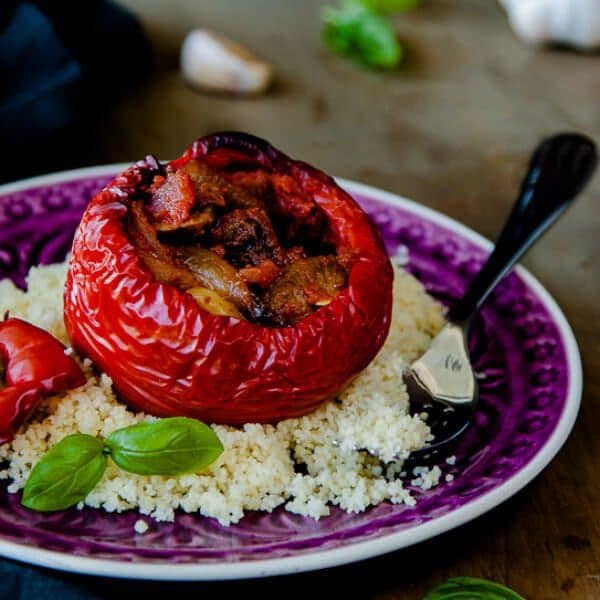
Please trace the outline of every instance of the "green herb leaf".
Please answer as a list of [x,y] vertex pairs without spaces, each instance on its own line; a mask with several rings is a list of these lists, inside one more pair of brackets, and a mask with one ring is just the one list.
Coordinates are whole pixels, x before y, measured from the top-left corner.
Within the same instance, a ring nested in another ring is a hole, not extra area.
[[123,470],[144,475],[168,475],[172,476],[199,471],[214,461],[223,452],[223,446],[212,429],[199,421],[190,418],[177,417],[151,422],[144,422],[115,431],[105,440],[113,461]]
[[466,577],[455,577],[448,580],[427,593],[424,600],[526,600],[521,596],[503,585],[487,580],[478,578]]
[[101,440],[85,434],[74,434],[66,437],[48,451],[32,470],[24,488],[22,504],[28,508],[38,511],[54,511],[66,509],[83,500],[96,485],[105,471],[107,459],[103,452],[104,446]]
[[369,66],[384,69],[392,69],[398,65],[402,57],[402,50],[391,25],[386,19],[368,10],[364,5],[351,2],[338,8],[330,7],[325,7],[322,14],[323,24],[323,38],[326,45],[334,52],[351,58]]
[[361,3],[374,12],[383,13],[388,13],[405,11],[413,9],[420,4],[420,0],[354,0]]

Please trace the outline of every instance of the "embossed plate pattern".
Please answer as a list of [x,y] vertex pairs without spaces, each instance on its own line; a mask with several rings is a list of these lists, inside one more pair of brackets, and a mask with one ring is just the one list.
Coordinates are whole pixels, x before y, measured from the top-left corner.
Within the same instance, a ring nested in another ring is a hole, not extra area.
[[[181,513],[173,524],[152,524],[147,534],[135,535],[132,528],[139,515],[133,512],[117,515],[89,509],[41,515],[21,507],[18,495],[7,494],[5,484],[0,489],[0,554],[53,568],[94,574],[151,579],[217,579],[265,576],[314,569],[355,561],[413,544],[458,526],[493,508],[527,484],[554,457],[570,432],[579,408],[582,370],[574,337],[561,311],[540,284],[521,267],[499,286],[477,322],[473,342],[476,370],[482,374],[481,401],[476,424],[456,449],[457,464],[443,469],[455,479],[427,492],[419,492],[416,508],[383,503],[357,516],[333,508],[331,516],[318,522],[277,510],[270,514],[251,513],[237,525],[225,529],[212,519]],[[21,286],[29,266],[63,260],[85,204],[123,165],[114,165],[40,177],[0,188],[0,278],[10,277]],[[459,296],[484,259],[490,243],[453,220],[394,195],[348,181],[339,182],[366,208],[382,231],[391,254],[402,244],[410,250],[409,269],[444,303]]]

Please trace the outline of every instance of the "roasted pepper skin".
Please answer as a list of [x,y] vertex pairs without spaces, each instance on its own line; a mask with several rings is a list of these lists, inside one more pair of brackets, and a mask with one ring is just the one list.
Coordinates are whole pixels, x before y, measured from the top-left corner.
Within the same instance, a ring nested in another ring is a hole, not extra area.
[[0,322],[0,354],[4,367],[5,387],[0,390],[0,443],[4,443],[12,439],[16,431],[43,397],[68,390],[84,384],[86,380],[82,371],[75,361],[65,354],[65,347],[50,334],[31,324],[16,318],[10,318]]
[[193,158],[204,161],[214,168],[260,168],[292,176],[323,210],[333,232],[339,258],[349,270],[348,286],[331,301],[293,326],[273,328],[230,317],[213,315],[199,308],[190,294],[157,282],[141,262],[126,235],[123,222],[128,210],[127,199],[161,171],[152,156],[128,169],[91,200],[75,236],[64,295],[65,323],[73,345],[110,376],[120,397],[132,407],[158,416],[183,415],[214,423],[237,425],[250,422],[271,423],[309,413],[325,400],[334,396],[374,358],[388,334],[391,316],[393,271],[379,234],[359,205],[328,176],[302,162],[290,159],[263,140],[241,133],[221,133],[197,140],[172,166],[177,169]]

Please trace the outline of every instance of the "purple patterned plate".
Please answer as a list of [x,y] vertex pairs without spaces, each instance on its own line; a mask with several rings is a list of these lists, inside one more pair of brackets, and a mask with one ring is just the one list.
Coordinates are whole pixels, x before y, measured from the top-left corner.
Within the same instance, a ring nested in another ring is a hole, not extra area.
[[[196,580],[257,577],[311,570],[355,561],[405,547],[448,531],[492,509],[522,488],[547,465],[564,443],[574,423],[579,408],[582,378],[578,349],[571,330],[559,308],[540,284],[521,267],[500,285],[480,316],[474,342],[477,370],[484,374],[476,425],[456,448],[457,464],[444,467],[455,479],[420,494],[416,508],[384,503],[356,516],[337,510],[319,522],[277,510],[270,514],[250,513],[237,525],[225,529],[212,519],[182,514],[171,524],[152,524],[149,532],[140,536],[132,530],[138,513],[109,514],[91,509],[66,511],[51,515],[32,512],[22,507],[18,496],[7,494],[4,483],[0,489],[0,555],[53,568],[92,574],[151,579]],[[21,285],[30,265],[62,260],[70,247],[72,235],[87,201],[123,165],[113,165],[34,178],[0,188],[0,278],[9,277]],[[391,254],[402,244],[410,249],[410,268],[440,300],[458,297],[481,264],[491,244],[483,238],[449,218],[394,195],[346,180],[340,184],[355,195],[381,228]]]

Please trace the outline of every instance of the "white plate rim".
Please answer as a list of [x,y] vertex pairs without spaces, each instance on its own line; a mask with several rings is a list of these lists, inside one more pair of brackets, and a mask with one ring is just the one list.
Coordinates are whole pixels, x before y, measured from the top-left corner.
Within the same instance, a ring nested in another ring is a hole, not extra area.
[[[540,282],[523,267],[518,265],[515,270],[545,306],[559,330],[566,352],[568,367],[568,386],[565,406],[554,432],[528,464],[499,486],[455,510],[422,524],[372,540],[361,541],[339,548],[317,550],[311,553],[294,556],[233,562],[196,564],[174,564],[158,561],[139,563],[99,558],[84,557],[32,547],[0,539],[0,555],[30,564],[73,573],[119,578],[170,581],[200,581],[246,579],[283,575],[324,569],[364,560],[404,548],[435,537],[463,525],[503,503],[531,482],[551,461],[566,441],[575,423],[580,406],[582,390],[582,369],[580,353],[573,332],[560,307]],[[451,230],[486,250],[493,246],[490,241],[453,218],[394,193],[342,178],[336,178],[339,184],[350,193],[367,196],[388,205],[401,207]],[[58,172],[0,185],[0,196],[25,189],[85,178],[107,175],[122,171],[130,163],[119,163]]]

